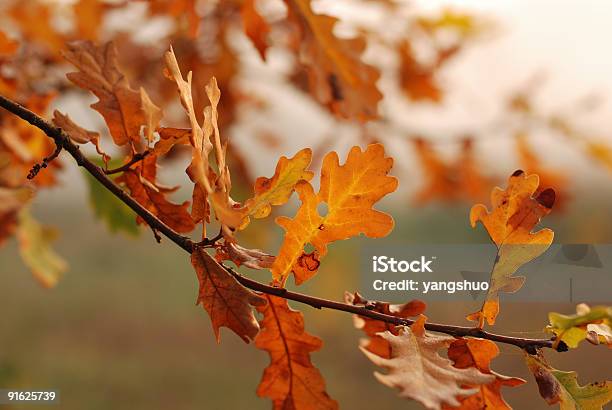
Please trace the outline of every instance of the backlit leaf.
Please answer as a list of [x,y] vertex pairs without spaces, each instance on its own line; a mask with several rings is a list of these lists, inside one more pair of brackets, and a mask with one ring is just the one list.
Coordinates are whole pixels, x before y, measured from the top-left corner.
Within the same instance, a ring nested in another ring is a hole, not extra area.
[[[371,144],[364,152],[358,147],[352,147],[345,164],[341,166],[337,154],[333,151],[325,157],[322,165],[320,191],[316,196],[310,183],[301,180],[295,187],[302,204],[294,218],[280,217],[275,220],[286,232],[281,248],[271,269],[275,280],[284,283],[292,271],[296,282],[300,284],[316,274],[321,258],[326,255],[329,243],[363,234],[371,238],[385,237],[392,229],[394,225],[393,219],[385,213],[376,210],[371,207],[384,196],[397,188],[397,179],[388,175],[394,160],[385,156],[384,149],[381,144]],[[317,208],[320,203],[327,204],[327,213],[321,216]],[[312,244],[315,248],[310,254],[303,250],[307,244]]]
[[481,328],[484,324],[485,319],[489,325],[493,325],[499,312],[499,292],[505,292],[512,293],[518,291],[523,285],[525,277],[513,275],[521,266],[541,255],[551,245],[554,235],[551,229],[542,229],[536,232],[532,231],[539,222],[541,218],[550,212],[555,201],[555,192],[551,189],[542,190],[538,195],[534,196],[539,186],[539,179],[537,175],[527,175],[519,169],[509,179],[507,190],[496,187],[491,194],[492,211],[488,211],[485,205],[479,204],[473,206],[470,213],[470,221],[473,228],[479,220],[483,224],[498,250],[491,276],[490,286],[484,303],[481,310],[468,316],[469,320],[478,321]]

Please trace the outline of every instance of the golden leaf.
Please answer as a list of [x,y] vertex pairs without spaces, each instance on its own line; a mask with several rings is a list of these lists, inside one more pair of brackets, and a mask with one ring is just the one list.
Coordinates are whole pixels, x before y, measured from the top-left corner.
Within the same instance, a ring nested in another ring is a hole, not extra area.
[[[332,152],[325,156],[322,165],[320,191],[316,196],[312,187],[307,181],[299,181],[295,187],[302,204],[294,218],[280,217],[275,220],[286,232],[282,245],[271,271],[275,280],[285,282],[290,272],[294,273],[296,283],[301,284],[316,273],[320,260],[327,252],[327,245],[334,241],[346,239],[362,233],[371,238],[385,237],[392,229],[394,225],[392,217],[385,213],[376,210],[371,207],[384,196],[397,188],[397,179],[388,175],[394,160],[385,156],[384,149],[381,144],[371,144],[364,152],[358,147],[352,147],[345,164],[341,166],[337,154]],[[327,204],[327,213],[321,216],[316,208],[321,203]],[[308,255],[304,249],[307,244],[312,244],[315,250]]]

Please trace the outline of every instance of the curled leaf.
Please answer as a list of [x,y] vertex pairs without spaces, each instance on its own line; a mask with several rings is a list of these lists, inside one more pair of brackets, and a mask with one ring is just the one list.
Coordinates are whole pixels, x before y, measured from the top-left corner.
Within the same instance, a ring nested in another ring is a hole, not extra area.
[[95,145],[97,151],[106,163],[110,160],[110,156],[102,151],[100,145],[100,135],[96,132],[87,130],[81,127],[72,121],[68,115],[63,114],[56,109],[53,114],[53,123],[67,133],[73,141],[79,144],[85,144],[89,142]]
[[475,368],[460,369],[453,367],[450,360],[442,357],[437,353],[441,349],[448,348],[455,338],[447,336],[437,336],[426,334],[424,327],[426,317],[422,316],[410,327],[400,326],[398,336],[388,331],[379,334],[390,343],[392,349],[391,358],[380,357],[361,346],[362,351],[373,363],[386,369],[386,374],[375,372],[375,377],[383,384],[400,390],[400,397],[417,400],[429,409],[441,409],[443,405],[456,406],[461,404],[456,396],[468,396],[478,392],[477,388],[464,387],[491,383],[494,379],[494,375],[484,374]]
[[[360,340],[360,346],[377,355],[384,358],[391,358],[392,351],[390,343],[379,334],[382,332],[388,331],[395,335],[399,335],[399,328],[392,324],[363,316],[353,315],[355,328],[362,330],[369,338]],[[419,300],[415,300],[402,304],[392,304],[385,302],[365,300],[358,292],[353,293],[345,292],[345,302],[354,305],[367,307],[368,309],[376,312],[403,318],[406,318],[418,316],[424,312],[426,307],[425,303]]]

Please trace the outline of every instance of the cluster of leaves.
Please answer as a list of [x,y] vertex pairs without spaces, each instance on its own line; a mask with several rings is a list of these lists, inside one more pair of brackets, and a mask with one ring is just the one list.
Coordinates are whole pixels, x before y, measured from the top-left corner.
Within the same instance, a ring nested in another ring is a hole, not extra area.
[[[195,1],[149,1],[145,10],[152,16],[169,16],[175,23],[162,51],[136,44],[129,36],[121,37],[121,54],[128,53],[136,59],[125,73],[119,65],[119,52],[113,42],[100,43],[107,14],[131,7],[133,2],[80,1],[61,9],[36,1],[10,6],[8,15],[18,24],[23,41],[19,44],[0,32],[0,93],[42,115],[48,109],[55,92],[67,85],[48,73],[68,61],[75,69],[66,75],[70,82],[98,98],[91,107],[101,115],[114,146],[111,156],[102,149],[103,134],[82,128],[67,115],[55,110],[52,121],[76,143],[94,145],[100,169],[151,214],[178,234],[192,234],[200,229],[202,241],[195,244],[191,258],[199,284],[198,301],[209,315],[218,341],[223,326],[271,356],[256,393],[271,400],[275,409],[333,409],[339,406],[327,393],[323,377],[310,358],[324,343],[306,331],[303,315],[289,306],[286,298],[246,288],[225,262],[270,272],[270,285],[281,290],[292,275],[297,286],[314,278],[332,243],[361,235],[371,238],[385,237],[395,226],[391,216],[373,208],[377,202],[397,189],[398,181],[389,174],[394,163],[379,143],[353,147],[343,162],[333,150],[321,159],[318,193],[313,186],[313,151],[307,147],[290,158],[280,157],[273,176],[256,178],[251,196],[237,200],[232,195],[232,175],[241,175],[243,161],[226,136],[237,112],[237,102],[254,103],[231,85],[239,69],[238,55],[228,42],[228,35],[237,25],[242,28],[264,61],[271,46],[282,45],[294,55],[297,63],[286,80],[308,92],[321,106],[340,119],[359,122],[380,120],[379,104],[384,96],[378,87],[381,69],[362,60],[367,39],[398,54],[401,62],[396,76],[403,92],[412,100],[440,101],[444,95],[436,80],[436,71],[456,53],[475,30],[472,18],[448,12],[437,19],[416,18],[412,27],[434,45],[435,58],[425,65],[416,56],[411,39],[391,40],[360,29],[355,38],[341,38],[334,33],[338,18],[314,12],[310,0],[285,0],[286,14],[280,18],[265,18],[254,0],[218,2],[201,13]],[[525,381],[493,372],[491,362],[500,351],[489,339],[434,334],[427,330],[424,302],[412,301],[400,306],[364,300],[359,294],[346,294],[346,303],[397,318],[417,318],[400,326],[358,315],[354,324],[368,336],[360,347],[368,359],[387,371],[375,375],[381,383],[399,389],[402,397],[413,399],[432,409],[508,409],[500,388],[520,385]],[[50,231],[37,223],[27,211],[34,189],[56,184],[58,147],[40,131],[5,113],[0,116],[0,242],[17,232],[22,257],[43,285],[52,286],[66,265],[49,247]],[[542,254],[554,240],[552,230],[532,231],[555,204],[555,190],[541,189],[539,176],[518,171],[509,178],[507,189],[496,188],[491,195],[492,209],[476,204],[469,215],[472,226],[481,221],[497,248],[489,292],[481,310],[468,316],[481,327],[494,324],[500,308],[499,293],[519,291],[525,279],[514,275],[518,268]],[[411,139],[429,177],[429,185],[419,196],[419,200],[480,198],[492,185],[474,159],[472,139],[462,141],[461,161],[451,165],[440,159],[426,138]],[[580,386],[574,373],[561,372],[547,364],[540,351],[530,350],[525,357],[546,401],[568,408],[598,409],[612,399],[612,382]],[[555,347],[576,347],[581,340],[611,346],[610,307],[580,307],[574,317],[551,313],[549,330],[556,335]],[[286,232],[276,256],[239,245],[239,235],[253,219],[270,217],[272,208],[286,204],[295,190],[301,203],[293,217],[279,216],[275,221]],[[186,174],[191,182],[191,201],[174,202],[170,195],[177,189],[158,182],[158,163],[181,149],[190,156]],[[136,231],[125,205],[96,185],[91,184],[93,208],[115,229]],[[450,28],[460,34],[458,42],[449,46],[436,43],[436,32]],[[72,17],[69,31],[55,30],[49,17],[61,11]],[[529,169],[538,165],[525,143],[520,148]],[[220,234],[211,240],[207,233],[213,222],[221,226]],[[396,5],[383,1],[386,12],[393,15]],[[40,24],[26,24],[34,17]],[[199,26],[214,27],[209,33]],[[136,223],[147,224],[140,216]]]

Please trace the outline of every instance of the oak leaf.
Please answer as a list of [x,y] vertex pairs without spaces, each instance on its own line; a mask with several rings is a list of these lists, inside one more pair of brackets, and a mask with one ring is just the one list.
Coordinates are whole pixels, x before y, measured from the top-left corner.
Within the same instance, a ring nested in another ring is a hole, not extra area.
[[422,315],[411,327],[400,326],[398,335],[385,331],[379,335],[390,343],[392,350],[391,358],[383,358],[360,346],[361,351],[375,364],[384,368],[389,372],[385,374],[374,372],[376,378],[383,384],[400,390],[400,397],[413,399],[420,402],[429,409],[441,409],[443,405],[456,406],[460,405],[457,396],[468,396],[478,392],[478,388],[469,388],[464,386],[476,386],[492,382],[495,376],[482,373],[476,368],[459,369],[452,366],[451,361],[437,354],[440,349],[448,348],[455,339],[449,336],[428,335],[425,331],[424,325],[426,318]]
[[[166,198],[166,194],[172,193],[176,189],[164,187],[158,184],[156,180],[157,168],[157,157],[154,155],[148,155],[141,161],[133,165],[121,175],[116,178],[116,182],[125,184],[130,191],[132,197],[170,227],[180,233],[185,233],[190,232],[196,227],[188,211],[189,203],[187,200],[181,204],[176,204],[171,202]],[[146,223],[139,216],[137,219],[139,223]]]
[[[68,43],[68,50],[63,53],[65,58],[80,71],[67,73],[68,79],[81,88],[88,90],[98,97],[99,101],[90,106],[100,113],[104,118],[115,143],[120,146],[128,144],[137,145],[141,142],[140,131],[142,126],[149,126],[155,121],[150,121],[150,117],[156,116],[150,112],[160,109],[152,104],[146,93],[132,89],[125,75],[120,71],[117,61],[117,52],[113,42],[99,47],[87,41]],[[142,99],[146,95],[146,102]]]
[[[394,191],[398,184],[397,179],[388,175],[394,160],[385,156],[384,149],[381,144],[371,144],[364,152],[358,147],[352,148],[344,165],[340,166],[338,156],[335,152],[331,152],[324,158],[321,170],[320,189],[316,196],[310,183],[303,181],[298,182],[295,187],[302,204],[294,218],[279,217],[275,220],[286,232],[282,245],[271,270],[275,280],[284,283],[292,271],[296,282],[300,284],[316,274],[321,258],[326,255],[328,243],[363,234],[371,238],[385,237],[392,229],[395,223],[390,215],[371,208],[374,204],[387,194]],[[321,216],[317,208],[322,203],[327,204],[327,213]],[[315,249],[310,253],[306,253],[304,249],[307,244],[312,244]]]
[[376,83],[380,75],[377,69],[363,62],[361,58],[366,46],[365,38],[340,39],[333,34],[334,27],[338,19],[330,16],[315,13],[312,9],[310,0],[284,0],[288,10],[287,19],[297,27],[300,38],[299,60],[307,67],[311,94],[322,104],[328,106],[332,112],[344,118],[350,118],[364,121],[377,118],[378,114],[377,104],[382,99],[382,95],[376,87]]
[[539,186],[539,179],[537,175],[526,175],[523,171],[519,170],[513,173],[508,182],[506,191],[496,186],[491,195],[492,210],[488,211],[485,205],[479,204],[473,206],[470,213],[470,222],[473,228],[479,220],[483,224],[497,248],[497,254],[491,276],[490,286],[484,303],[481,310],[468,316],[469,320],[478,321],[481,328],[484,324],[485,319],[489,325],[493,325],[499,312],[499,292],[514,293],[523,286],[525,278],[521,276],[512,276],[519,268],[542,254],[549,247],[552,242],[554,234],[552,230],[546,228],[535,232],[531,232],[542,218],[550,212],[555,201],[555,191],[551,189],[542,190],[538,195],[534,196]]
[[15,54],[19,47],[18,42],[9,38],[3,31],[0,31],[0,59]]
[[577,373],[572,371],[568,372],[555,369],[548,364],[539,350],[537,355],[532,355],[525,353],[526,362],[538,385],[540,394],[549,405],[556,404],[560,404],[560,410],[601,410],[603,406],[612,401],[612,381],[594,382],[584,386],[579,385],[577,379]]
[[556,342],[562,341],[571,348],[576,348],[581,341],[586,340],[594,344],[604,344],[612,349],[612,307],[606,306],[596,306],[592,308],[585,304],[579,304],[576,308],[576,314],[568,315],[553,312],[549,313],[549,320],[550,324],[546,329],[556,334]]
[[201,304],[210,316],[212,325],[218,342],[220,341],[220,327],[228,327],[247,343],[254,339],[260,329],[252,310],[252,306],[259,307],[266,305],[266,300],[240,284],[232,275],[201,248],[196,248],[192,254],[191,261],[197,275],[199,283],[199,294],[196,302]]
[[[385,322],[367,317],[358,315],[353,315],[355,328],[362,330],[368,337],[360,340],[360,346],[376,355],[387,359],[391,358],[392,350],[391,345],[388,340],[379,335],[381,332],[388,331],[395,335],[399,335],[399,328],[395,325]],[[385,302],[365,300],[358,292],[353,293],[345,292],[345,302],[352,305],[365,307],[369,310],[402,318],[408,318],[418,316],[424,312],[426,307],[425,303],[419,300],[415,300],[402,304],[392,304]]]
[[466,397],[460,398],[461,405],[457,407],[444,406],[445,410],[455,409],[460,410],[478,410],[482,409],[511,410],[511,408],[501,396],[501,387],[505,386],[513,387],[526,383],[523,379],[501,375],[495,372],[490,369],[490,363],[492,359],[499,355],[499,349],[496,344],[488,340],[482,339],[458,339],[452,342],[448,351],[448,358],[453,361],[453,366],[460,369],[475,368],[486,374],[491,374],[495,376],[495,380],[490,383],[477,386],[467,386],[480,388],[477,393]]
[[255,346],[269,353],[271,361],[269,366],[265,369],[257,391],[258,396],[270,398],[273,402],[273,409],[278,410],[292,409],[299,410],[324,410],[337,409],[338,405],[336,401],[330,398],[325,389],[325,382],[319,371],[313,365],[309,355],[322,347],[323,343],[320,339],[305,332],[303,314],[288,307],[287,300],[276,296],[266,295],[268,304],[256,307],[258,311],[264,315],[260,323],[261,329],[255,340]]

